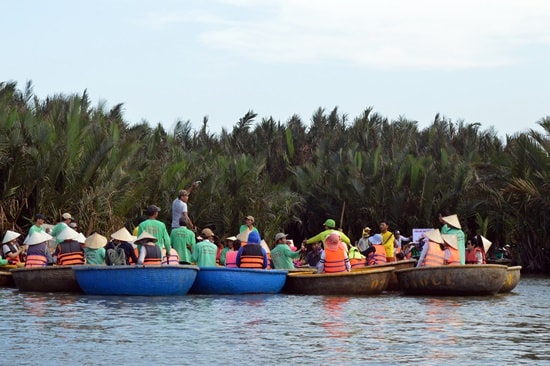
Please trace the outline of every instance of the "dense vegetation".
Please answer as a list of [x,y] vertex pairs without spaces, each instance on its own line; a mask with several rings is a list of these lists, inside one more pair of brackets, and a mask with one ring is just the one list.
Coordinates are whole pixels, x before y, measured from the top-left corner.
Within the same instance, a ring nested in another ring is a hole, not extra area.
[[257,115],[250,110],[229,129],[217,134],[209,133],[206,117],[199,131],[192,130],[190,122],[179,122],[171,132],[161,126],[151,127],[147,123],[129,124],[123,120],[121,104],[107,110],[103,104],[93,108],[87,95],[55,95],[39,101],[29,83],[20,91],[14,82],[0,83],[0,189],[1,203],[0,229],[27,230],[35,213],[44,213],[53,223],[66,210],[78,219],[80,228],[85,234],[95,230],[108,234],[126,224],[130,230],[147,205],[153,203],[162,207],[161,220],[169,223],[171,203],[178,191],[198,179],[203,181],[190,198],[190,215],[199,227],[211,227],[220,235],[235,234],[245,215],[254,215],[263,237],[270,238],[278,231],[288,232],[297,240],[321,231],[323,220],[331,216],[353,240],[358,240],[363,226],[377,227],[378,220],[386,218],[393,228],[409,234],[413,227],[438,227],[437,213],[446,208],[458,214],[466,232],[484,234],[498,246],[509,243],[525,269],[535,272],[550,272],[550,116],[538,121],[544,132],[529,131],[506,137],[502,142],[493,130],[481,130],[479,124],[454,123],[437,115],[430,127],[419,129],[416,122],[403,119],[391,121],[368,108],[353,120],[336,110],[317,110],[306,125],[296,114],[283,123],[268,117],[257,121]]

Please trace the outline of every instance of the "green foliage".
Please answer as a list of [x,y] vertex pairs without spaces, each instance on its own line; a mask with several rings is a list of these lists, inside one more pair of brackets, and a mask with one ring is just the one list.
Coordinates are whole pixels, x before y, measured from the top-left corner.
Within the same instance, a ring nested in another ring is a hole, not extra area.
[[78,219],[81,230],[87,235],[94,230],[108,234],[124,225],[131,229],[147,205],[156,204],[162,208],[160,219],[170,224],[171,204],[179,189],[188,188],[195,179],[204,181],[190,196],[189,207],[193,221],[200,228],[209,227],[222,236],[236,234],[246,215],[253,215],[263,237],[270,243],[276,232],[285,231],[297,242],[320,231],[325,218],[334,218],[352,240],[358,239],[363,226],[377,227],[378,220],[387,219],[392,227],[408,234],[415,227],[438,227],[437,214],[444,208],[458,214],[470,236],[479,232],[493,241],[493,248],[510,243],[520,263],[529,271],[550,271],[550,116],[539,121],[544,133],[529,131],[508,136],[504,144],[493,130],[482,131],[479,124],[454,123],[437,114],[429,127],[420,130],[416,122],[400,117],[392,122],[368,108],[352,121],[336,108],[330,111],[320,108],[314,112],[308,128],[296,114],[283,123],[267,117],[257,122],[257,114],[249,110],[230,130],[223,129],[218,136],[208,131],[208,118],[204,118],[198,131],[193,130],[190,121],[179,121],[173,131],[166,131],[161,124],[151,127],[146,122],[130,125],[123,120],[121,103],[107,111],[103,102],[92,108],[86,91],[80,95],[57,95],[40,100],[34,95],[31,82],[21,92],[15,83],[3,82],[0,86],[0,229],[27,230],[35,213],[44,213],[55,223],[62,212],[69,211]]

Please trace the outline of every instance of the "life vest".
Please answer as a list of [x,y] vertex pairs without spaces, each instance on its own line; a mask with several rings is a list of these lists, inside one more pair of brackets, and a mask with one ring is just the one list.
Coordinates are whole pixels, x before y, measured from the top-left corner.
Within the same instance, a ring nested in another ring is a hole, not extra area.
[[162,258],[162,264],[166,264],[175,265],[179,264],[179,256],[177,252],[174,248],[171,248],[170,254],[168,258],[165,254]]
[[[6,253],[3,253],[5,257],[5,258],[8,262],[8,264],[12,265],[16,265],[21,262],[19,255],[18,255],[14,258],[9,257]],[[16,253],[17,251],[17,249],[13,244],[9,243],[7,244],[10,249],[11,254],[12,253]]]
[[369,266],[374,265],[383,264],[387,263],[386,251],[384,245],[382,244],[373,244],[375,251],[369,254],[368,260],[368,264]]
[[65,241],[58,244],[59,251],[57,257],[57,265],[81,265],[85,263],[84,254],[81,244],[75,241]]
[[473,250],[466,250],[466,264],[475,264],[477,263],[475,253],[476,252],[475,249],[471,249]]
[[264,268],[268,270],[272,268],[271,264],[272,260],[271,261],[271,256],[270,252],[265,253],[267,254],[267,259],[268,259],[266,268]]
[[156,265],[161,264],[161,260],[162,254],[159,246],[155,245],[144,245],[146,252],[146,253],[143,265],[151,265],[155,264]]
[[440,244],[433,242],[429,241],[423,245],[428,245],[428,250],[421,265],[422,267],[435,266],[440,266],[444,265],[444,252],[445,251],[441,250]]
[[47,259],[45,255],[35,254],[31,254],[27,256],[25,264],[25,267],[42,267],[47,266]]
[[351,247],[348,254],[350,263],[352,269],[355,268],[359,268],[367,266],[367,261],[366,257],[362,255],[356,247]]
[[346,253],[343,249],[339,247],[337,249],[333,249],[326,247],[325,252],[324,273],[332,273],[345,272],[347,271],[346,264]]
[[264,258],[262,250],[263,249],[260,245],[253,244],[243,247],[240,257],[240,261],[239,268],[248,268],[261,269],[265,268],[264,262]]
[[238,268],[236,260],[237,254],[239,252],[235,251],[228,251],[226,254],[225,267],[228,268]]
[[452,247],[449,246],[445,249],[450,251],[450,255],[447,261],[446,265],[459,265],[461,264],[460,259],[460,254],[458,250]]

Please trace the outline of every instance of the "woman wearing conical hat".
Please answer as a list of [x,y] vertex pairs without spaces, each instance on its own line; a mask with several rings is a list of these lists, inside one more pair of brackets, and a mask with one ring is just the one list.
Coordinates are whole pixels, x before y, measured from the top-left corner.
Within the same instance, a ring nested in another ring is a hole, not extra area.
[[465,250],[466,240],[465,233],[461,229],[461,225],[457,215],[456,214],[450,215],[446,215],[443,213],[439,213],[439,219],[442,224],[441,230],[441,234],[448,234],[457,235],[458,249],[460,256],[460,264],[465,264],[466,259]]
[[458,251],[458,243],[456,235],[442,234],[442,237],[444,241],[445,247],[445,252],[444,263],[447,265],[460,265],[460,255]]
[[417,267],[421,267],[440,266],[444,265],[444,241],[439,230],[433,230],[423,234],[424,238],[424,243],[420,257],[418,261]]
[[106,237],[96,232],[91,235],[85,239],[85,246],[84,250],[85,252],[86,264],[95,265],[105,265],[105,260],[106,252],[104,248],[108,241]]
[[8,262],[8,264],[15,265],[21,263],[20,255],[24,254],[25,250],[25,246],[20,246],[18,240],[21,234],[10,230],[7,230],[3,238],[2,243],[2,250],[3,256]]
[[50,240],[54,239],[52,236],[43,231],[41,232],[35,232],[26,238],[24,242],[28,247],[26,260],[25,267],[41,267],[46,266],[54,262],[48,245]]
[[138,259],[135,250],[131,243],[137,238],[131,235],[129,231],[124,227],[111,235],[111,240],[105,247],[106,252],[105,263],[108,265],[130,265],[130,259],[133,263],[137,263]]

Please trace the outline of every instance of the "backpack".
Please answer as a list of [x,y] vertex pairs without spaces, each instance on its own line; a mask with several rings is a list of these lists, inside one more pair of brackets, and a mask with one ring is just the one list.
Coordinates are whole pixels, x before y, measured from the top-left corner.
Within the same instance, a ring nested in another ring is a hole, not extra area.
[[120,247],[120,245],[116,246],[114,247],[116,248],[111,248],[107,249],[106,254],[106,259],[107,265],[125,265],[127,264],[126,259],[126,255],[124,249]]

